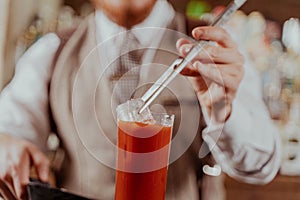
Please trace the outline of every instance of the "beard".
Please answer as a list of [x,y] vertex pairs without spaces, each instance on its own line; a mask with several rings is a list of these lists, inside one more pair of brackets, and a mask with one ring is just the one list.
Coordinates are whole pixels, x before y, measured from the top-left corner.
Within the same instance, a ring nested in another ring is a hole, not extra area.
[[102,4],[101,8],[108,18],[119,25],[125,27],[126,29],[130,29],[131,28],[135,25],[140,23],[149,16],[154,6],[155,2],[155,1],[151,2],[150,2],[146,5],[140,7],[136,7],[132,5],[128,4],[117,5],[115,6],[107,4]]

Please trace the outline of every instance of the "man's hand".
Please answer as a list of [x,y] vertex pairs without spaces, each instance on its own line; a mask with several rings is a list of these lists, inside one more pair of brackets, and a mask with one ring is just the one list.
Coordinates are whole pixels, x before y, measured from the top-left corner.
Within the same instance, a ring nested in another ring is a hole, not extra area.
[[29,183],[29,179],[31,166],[34,166],[37,173],[38,177],[41,181],[48,182],[49,166],[50,162],[47,158],[36,146],[29,142],[24,140],[15,138],[11,136],[3,134],[0,134],[0,180],[15,194],[18,199],[21,199],[26,194],[25,190],[25,186]]
[[[197,40],[206,40],[214,42],[207,45],[204,48],[193,61],[190,65],[186,67],[181,73],[184,75],[189,76],[195,91],[196,91],[199,101],[202,107],[205,107],[208,112],[213,119],[219,122],[225,122],[230,115],[232,102],[236,94],[239,85],[242,79],[244,72],[243,66],[244,62],[244,58],[240,53],[235,42],[234,42],[230,36],[224,29],[217,27],[196,27],[192,33],[193,37]],[[176,45],[181,56],[185,57],[193,45],[188,39],[179,39]]]

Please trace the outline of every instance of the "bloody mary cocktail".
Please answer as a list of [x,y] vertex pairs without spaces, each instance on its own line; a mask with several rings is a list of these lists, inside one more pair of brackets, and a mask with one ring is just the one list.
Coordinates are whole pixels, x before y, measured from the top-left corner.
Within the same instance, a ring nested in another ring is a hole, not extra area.
[[148,123],[135,122],[118,120],[118,151],[117,162],[116,185],[116,189],[115,200],[163,200],[165,195],[167,177],[167,173],[171,139],[174,116],[165,114],[153,114],[154,122]]

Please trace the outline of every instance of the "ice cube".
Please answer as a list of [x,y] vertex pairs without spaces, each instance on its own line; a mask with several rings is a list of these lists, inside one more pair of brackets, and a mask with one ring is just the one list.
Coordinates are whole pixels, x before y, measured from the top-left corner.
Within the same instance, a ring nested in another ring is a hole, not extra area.
[[140,113],[139,112],[140,108],[144,105],[144,101],[141,99],[132,99],[122,104],[117,107],[117,111],[118,119],[124,121],[135,122],[139,122],[147,124],[154,124],[155,122],[150,110],[148,107],[145,109]]

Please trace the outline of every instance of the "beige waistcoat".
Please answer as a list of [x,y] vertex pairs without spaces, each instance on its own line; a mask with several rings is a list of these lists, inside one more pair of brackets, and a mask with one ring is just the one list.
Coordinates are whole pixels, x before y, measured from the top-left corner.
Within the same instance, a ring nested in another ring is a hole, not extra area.
[[[78,28],[63,46],[56,63],[50,89],[50,104],[58,134],[66,151],[67,155],[63,168],[58,177],[59,185],[75,193],[97,199],[114,199],[115,181],[115,167],[116,151],[115,146],[117,138],[116,120],[114,115],[115,109],[110,97],[111,93],[108,83],[108,79],[104,76],[105,67],[101,65],[101,54],[96,47],[96,40],[94,15],[90,15]],[[160,104],[170,113],[176,114],[172,144],[169,168],[166,199],[190,200],[199,199],[198,173],[201,169],[200,161],[198,154],[202,141],[199,132],[201,132],[200,121],[200,110],[194,93],[188,81],[180,74],[168,87],[154,104]],[[165,34],[160,44],[160,49],[156,50],[152,66],[146,65],[141,68],[140,87],[140,95],[144,92],[149,85],[154,82],[170,63],[177,58],[175,46],[176,40],[183,35],[171,31],[171,34]],[[185,21],[182,16],[177,15],[168,28],[182,32],[186,31]]]

